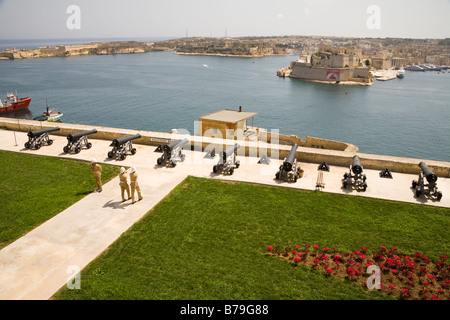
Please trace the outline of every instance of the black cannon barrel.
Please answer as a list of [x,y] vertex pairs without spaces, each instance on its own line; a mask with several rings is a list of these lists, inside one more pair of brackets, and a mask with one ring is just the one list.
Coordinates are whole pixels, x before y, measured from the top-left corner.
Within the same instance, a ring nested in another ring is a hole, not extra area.
[[41,136],[42,134],[51,132],[60,130],[60,128],[59,127],[55,127],[53,128],[43,129],[31,131],[28,132],[28,137],[32,138]]
[[118,147],[128,142],[129,141],[136,139],[141,138],[141,135],[139,134],[135,134],[137,135],[133,135],[120,138],[114,139],[111,144],[111,146],[116,147]]
[[419,166],[422,170],[424,175],[429,183],[432,183],[437,181],[438,179],[437,175],[435,174],[434,173],[424,162],[420,162],[419,165]]
[[168,144],[163,147],[165,151],[171,151],[178,146],[182,146],[188,143],[190,141],[186,138],[180,141],[175,141]]
[[363,169],[361,165],[359,156],[357,155],[356,154],[353,158],[353,163],[352,170],[354,174],[358,174],[362,173]]
[[222,158],[225,162],[227,158],[234,153],[234,151],[240,148],[240,145],[236,143],[235,145],[229,147],[224,151],[222,153]]
[[67,138],[70,142],[74,142],[80,139],[81,137],[96,133],[97,133],[97,130],[95,129],[91,130],[82,132],[73,133],[68,135]]
[[291,149],[290,152],[283,163],[283,167],[285,171],[289,171],[288,172],[292,170],[292,168],[295,158],[295,154],[297,150],[298,146],[297,144],[294,144]]

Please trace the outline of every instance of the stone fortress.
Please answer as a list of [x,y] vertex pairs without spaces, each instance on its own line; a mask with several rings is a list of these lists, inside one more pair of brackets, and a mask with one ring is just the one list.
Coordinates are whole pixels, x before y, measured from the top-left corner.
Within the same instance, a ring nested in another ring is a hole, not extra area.
[[366,85],[372,85],[373,82],[368,60],[364,59],[361,53],[361,49],[347,48],[333,48],[328,45],[321,45],[317,53],[310,55],[303,55],[296,61],[291,62],[290,66],[278,70],[277,75],[283,77],[288,77],[295,78],[317,82],[351,84]]

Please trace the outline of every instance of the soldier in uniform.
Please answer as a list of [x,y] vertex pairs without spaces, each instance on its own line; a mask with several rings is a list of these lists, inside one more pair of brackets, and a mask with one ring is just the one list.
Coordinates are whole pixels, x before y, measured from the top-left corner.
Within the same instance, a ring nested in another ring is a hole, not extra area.
[[136,201],[135,200],[135,190],[136,190],[138,197],[138,201],[139,201],[143,199],[139,185],[137,181],[138,177],[135,166],[131,168],[130,177],[131,192],[132,198],[132,203],[133,205]]
[[[130,191],[130,187],[127,181],[127,172],[124,167],[121,167],[119,176],[120,182],[119,184],[121,188],[121,192],[122,202],[126,201],[131,199]],[[126,200],[124,196],[125,194],[125,190],[127,194],[127,198]]]
[[102,167],[97,163],[96,159],[92,159],[91,164],[91,169],[93,172],[93,174],[97,184],[97,192],[102,192],[102,186],[101,177]]

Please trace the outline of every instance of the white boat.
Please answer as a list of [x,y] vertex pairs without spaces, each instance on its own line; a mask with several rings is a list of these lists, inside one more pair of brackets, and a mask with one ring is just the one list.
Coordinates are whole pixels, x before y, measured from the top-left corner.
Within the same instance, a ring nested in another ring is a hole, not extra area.
[[34,120],[41,121],[53,122],[57,122],[60,121],[60,120],[63,115],[64,114],[54,109],[51,109],[51,111],[47,105],[46,109],[41,116],[35,117]]
[[397,77],[400,78],[404,78],[406,70],[405,72],[405,70],[402,66],[397,72]]

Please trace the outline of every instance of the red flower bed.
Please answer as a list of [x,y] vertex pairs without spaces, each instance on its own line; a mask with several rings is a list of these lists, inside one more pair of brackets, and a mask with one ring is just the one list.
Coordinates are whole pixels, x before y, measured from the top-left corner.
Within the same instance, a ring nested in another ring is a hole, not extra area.
[[[318,245],[313,245],[314,251],[309,251],[311,245],[307,244],[303,246],[295,245],[295,251],[289,247],[281,248],[279,246],[267,248],[266,254],[278,257],[289,261],[296,265],[304,265],[324,272],[328,275],[332,275],[356,282],[365,287],[373,288],[373,277],[378,276],[381,284],[377,290],[406,299],[425,300],[450,300],[450,265],[447,261],[448,257],[444,255],[440,256],[441,261],[431,262],[427,256],[421,253],[416,253],[411,256],[397,252],[397,248],[393,247],[387,248],[383,246],[376,252],[369,255],[367,247],[348,253],[341,253],[335,248],[333,254],[327,254],[330,250],[327,246],[321,250]],[[366,272],[370,266],[376,266],[380,273],[379,275]]]

